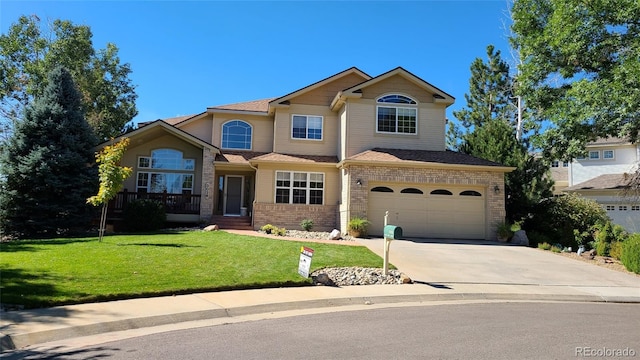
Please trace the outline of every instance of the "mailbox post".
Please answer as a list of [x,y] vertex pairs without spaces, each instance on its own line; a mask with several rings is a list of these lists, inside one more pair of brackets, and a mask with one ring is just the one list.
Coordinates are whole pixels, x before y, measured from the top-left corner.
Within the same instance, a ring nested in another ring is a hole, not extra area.
[[390,225],[387,224],[388,218],[388,210],[385,214],[384,228],[383,232],[384,238],[384,258],[383,271],[385,275],[388,275],[389,261],[389,250],[391,241],[395,239],[399,239],[402,235],[402,228],[398,226]]

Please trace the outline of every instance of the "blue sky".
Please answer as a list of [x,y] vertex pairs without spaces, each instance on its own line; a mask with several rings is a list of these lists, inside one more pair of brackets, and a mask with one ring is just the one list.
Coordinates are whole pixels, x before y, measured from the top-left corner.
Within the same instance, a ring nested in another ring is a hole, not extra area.
[[506,0],[477,1],[233,1],[25,1],[3,0],[0,4],[0,30],[4,33],[19,16],[35,14],[43,20],[65,19],[92,27],[94,48],[104,48],[108,41],[118,45],[121,62],[129,63],[133,71],[131,78],[137,87],[139,115],[133,121],[138,122],[202,112],[209,106],[281,96],[353,66],[373,76],[401,66],[455,97],[457,102],[448,109],[448,117],[453,120],[452,111],[466,106],[464,95],[469,90],[470,64],[477,57],[486,58],[486,45],[493,44],[508,58]]

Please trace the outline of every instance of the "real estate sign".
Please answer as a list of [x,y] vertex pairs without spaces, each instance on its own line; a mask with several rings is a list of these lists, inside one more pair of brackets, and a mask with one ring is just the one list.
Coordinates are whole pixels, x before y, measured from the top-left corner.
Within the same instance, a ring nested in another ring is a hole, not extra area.
[[298,272],[302,277],[308,278],[311,265],[312,258],[314,251],[313,249],[302,246],[301,249]]

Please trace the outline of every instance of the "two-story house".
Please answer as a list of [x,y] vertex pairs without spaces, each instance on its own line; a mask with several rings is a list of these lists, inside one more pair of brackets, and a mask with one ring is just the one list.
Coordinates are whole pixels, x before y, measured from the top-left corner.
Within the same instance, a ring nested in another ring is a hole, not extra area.
[[496,239],[495,224],[504,220],[504,173],[513,169],[493,162],[446,150],[445,146],[446,108],[455,102],[452,96],[400,67],[375,77],[353,67],[280,97],[211,107],[198,114],[147,123],[126,135],[131,141],[122,165],[134,167],[134,174],[125,184],[126,191],[118,197],[113,206],[118,209],[135,197],[154,197],[164,201],[171,221],[210,221],[212,216],[247,217],[255,230],[267,223],[297,230],[302,219],[312,219],[316,230],[339,229],[346,233],[349,219],[360,215],[371,221],[369,234],[381,236],[385,212],[389,212],[389,223],[402,226],[407,237]]
[[603,206],[614,223],[620,224],[631,232],[640,232],[640,203],[636,197],[625,196],[624,191],[630,179],[630,175],[636,171],[640,158],[640,146],[631,143],[627,140],[618,138],[603,138],[587,145],[587,155],[577,159],[570,163],[567,171],[568,187],[563,191],[577,193],[587,198],[593,199]]

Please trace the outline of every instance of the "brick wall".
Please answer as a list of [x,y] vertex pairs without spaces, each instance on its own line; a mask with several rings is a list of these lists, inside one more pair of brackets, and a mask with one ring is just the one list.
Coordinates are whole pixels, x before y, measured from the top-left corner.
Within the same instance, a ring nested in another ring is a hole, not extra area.
[[[350,188],[348,219],[354,216],[366,216],[370,182],[418,183],[427,184],[460,185],[480,186],[485,188],[486,200],[486,229],[487,239],[496,240],[496,224],[504,220],[506,214],[504,200],[504,176],[503,172],[481,171],[469,171],[445,169],[414,168],[402,167],[376,167],[356,165],[349,166]],[[356,179],[362,179],[362,186],[355,185]],[[493,189],[497,185],[500,190],[497,194]]]
[[337,227],[338,205],[312,205],[255,203],[253,209],[253,215],[254,229],[258,230],[262,226],[268,224],[293,230],[301,230],[300,222],[305,219],[312,219],[314,224],[313,231],[331,231]]

